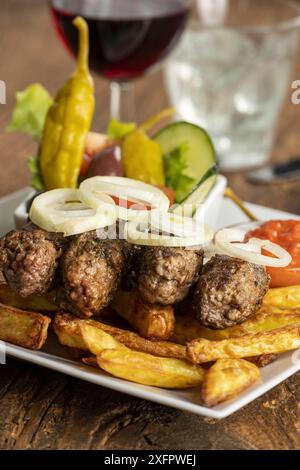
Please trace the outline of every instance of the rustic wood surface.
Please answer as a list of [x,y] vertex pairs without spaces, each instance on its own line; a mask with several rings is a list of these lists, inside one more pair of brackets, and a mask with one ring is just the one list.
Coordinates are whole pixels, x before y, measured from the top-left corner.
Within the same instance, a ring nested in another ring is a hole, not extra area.
[[[300,373],[225,420],[219,422],[133,398],[38,367],[17,361],[9,358],[7,366],[0,366],[0,449],[251,449],[300,449]],[[4,128],[10,117],[16,91],[35,81],[41,82],[53,93],[72,70],[72,62],[57,40],[51,24],[46,2],[42,0],[0,0],[0,78],[7,83],[7,105],[0,105],[0,196],[28,185],[29,174],[26,168],[26,156],[36,150],[30,139],[20,135],[4,134]],[[300,190],[299,181],[265,186],[254,186],[248,183],[243,173],[229,174],[230,185],[245,199],[300,214]],[[281,113],[272,159],[279,161],[300,154],[300,137],[299,132],[300,106],[292,106],[288,98]],[[167,103],[159,71],[137,82],[135,86],[139,120],[158,110]],[[97,78],[97,111],[94,124],[95,129],[104,129],[108,114],[108,85]],[[293,74],[293,79],[300,78],[300,62]]]

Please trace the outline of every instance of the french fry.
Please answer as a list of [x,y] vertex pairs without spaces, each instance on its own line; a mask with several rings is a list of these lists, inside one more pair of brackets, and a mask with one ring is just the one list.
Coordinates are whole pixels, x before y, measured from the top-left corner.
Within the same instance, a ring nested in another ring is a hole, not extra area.
[[205,372],[201,367],[191,364],[184,360],[159,357],[122,348],[124,349],[107,349],[102,351],[97,357],[97,362],[102,369],[114,376],[144,385],[148,385],[165,388],[171,388],[180,389],[194,387],[200,385],[203,380]]
[[8,305],[21,309],[30,310],[40,312],[56,312],[58,309],[54,303],[54,299],[55,293],[51,292],[43,296],[34,294],[29,296],[25,298],[20,296],[17,292],[12,290],[8,285],[4,283],[0,283],[0,303]]
[[182,345],[177,344],[170,341],[160,341],[147,339],[140,336],[137,333],[115,328],[110,328],[110,330],[106,329],[106,331],[113,335],[117,340],[131,349],[138,351],[147,353],[152,354],[157,356],[175,358],[182,359],[186,358],[186,347]]
[[290,313],[285,312],[277,313],[259,312],[249,319],[240,324],[220,330],[215,330],[204,327],[194,318],[190,315],[185,316],[181,315],[176,316],[175,330],[171,340],[182,344],[197,338],[203,338],[211,340],[220,340],[230,338],[243,336],[247,334],[253,334],[261,332],[268,331],[290,325],[300,324],[300,312],[298,313],[294,312]]
[[82,338],[88,349],[95,356],[100,353],[105,349],[121,348],[128,349],[123,345],[112,336],[101,329],[83,322],[79,326]]
[[136,291],[125,291],[119,290],[116,294],[111,304],[112,308],[132,326],[142,337],[164,340],[169,339],[173,334],[175,323],[173,308],[170,306],[152,305],[145,302],[141,299]]
[[0,340],[6,341],[26,348],[38,350],[43,346],[46,340],[48,327],[51,321],[49,317],[35,312],[20,310],[16,308],[2,304],[0,304]]
[[70,314],[63,313],[59,313],[55,315],[54,325],[54,329],[61,344],[71,347],[85,350],[89,350],[83,339],[80,327],[82,324],[91,326],[95,329],[100,329],[110,334],[121,343],[130,348],[139,351],[163,357],[186,358],[186,349],[184,346],[170,342],[162,341],[154,341],[143,338],[136,333],[118,328],[95,320],[87,319],[82,320]]
[[[211,340],[220,340],[232,337],[236,337],[251,333],[262,331],[266,331],[291,324],[300,323],[300,315],[295,314],[291,315],[286,314],[278,315],[279,314],[270,315],[266,313],[259,313],[242,324],[220,330],[214,330],[204,327],[191,315],[180,315],[176,316],[175,330],[171,340],[183,344],[201,337]],[[264,355],[246,358],[248,361],[252,362],[260,368],[265,366],[272,362],[277,358],[277,354],[262,354]]]
[[[150,385],[167,388],[188,388],[199,385],[203,381],[204,372],[202,368],[198,366],[194,366],[184,360],[159,357],[145,353],[133,351],[122,344],[111,335],[100,329],[90,325],[86,322],[82,321],[79,327],[84,341],[90,351],[96,356],[98,364],[101,368],[115,376],[146,385]],[[93,361],[87,360],[91,363]]]
[[218,359],[205,375],[201,388],[200,397],[203,404],[209,407],[214,406],[222,402],[233,398],[256,382],[260,377],[260,371],[256,365],[242,359]]
[[291,286],[279,288],[275,288],[269,289],[265,296],[263,300],[263,304],[262,309],[267,311],[271,311],[290,310],[300,310],[300,285],[294,285],[296,286]]
[[66,313],[56,313],[53,324],[53,329],[57,336],[60,343],[65,346],[69,348],[79,349],[85,351],[89,350],[83,340],[80,329],[80,324],[82,320],[70,314]]
[[202,326],[200,322],[190,313],[185,314],[175,315],[175,325],[173,334],[170,339],[170,340],[183,345],[187,342],[197,338],[203,337],[209,339],[219,339],[218,334],[220,330],[213,330]]
[[270,331],[254,334],[250,334],[240,337],[231,338],[217,341],[211,341],[203,338],[193,340],[187,344],[187,357],[194,363],[202,363],[214,361],[221,358],[238,358],[256,356],[263,354],[277,353],[300,348],[300,326],[289,326]]

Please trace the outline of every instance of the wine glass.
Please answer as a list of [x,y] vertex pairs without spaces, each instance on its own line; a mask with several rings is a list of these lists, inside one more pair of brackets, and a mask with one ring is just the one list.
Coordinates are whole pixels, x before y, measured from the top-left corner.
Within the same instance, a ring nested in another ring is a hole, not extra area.
[[126,121],[134,120],[131,81],[142,75],[163,58],[173,49],[185,27],[190,9],[191,0],[51,0],[51,10],[54,23],[60,39],[72,54],[76,56],[78,49],[78,33],[72,22],[75,16],[80,15],[87,21],[89,28],[89,37],[90,45],[89,62],[91,70],[103,77],[111,81],[111,97],[110,112],[111,118],[121,119]]

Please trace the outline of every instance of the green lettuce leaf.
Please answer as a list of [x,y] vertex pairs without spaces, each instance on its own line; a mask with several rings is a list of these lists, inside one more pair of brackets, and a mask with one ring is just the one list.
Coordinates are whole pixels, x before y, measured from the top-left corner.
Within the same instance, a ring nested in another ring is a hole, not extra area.
[[112,139],[120,139],[124,137],[128,134],[136,129],[136,124],[134,123],[123,123],[115,119],[112,119],[109,123],[107,130],[107,135]]
[[164,155],[164,167],[166,182],[167,186],[173,189],[174,193],[175,201],[180,202],[189,192],[194,183],[195,180],[184,174],[184,170],[187,168],[186,155],[188,148],[188,144],[182,144],[170,152]]
[[6,128],[6,131],[11,132],[22,132],[32,136],[39,142],[41,139],[45,120],[47,112],[53,101],[47,90],[38,82],[28,86],[25,90],[16,93],[16,105],[14,109],[11,121]]
[[42,190],[44,187],[42,177],[40,170],[38,158],[36,157],[30,156],[27,161],[27,164],[28,168],[32,174],[31,186],[35,189],[38,190]]

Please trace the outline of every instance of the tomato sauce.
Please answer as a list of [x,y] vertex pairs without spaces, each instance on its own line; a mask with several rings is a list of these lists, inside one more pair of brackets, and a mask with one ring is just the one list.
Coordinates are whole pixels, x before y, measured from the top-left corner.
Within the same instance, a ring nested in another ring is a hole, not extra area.
[[[263,224],[259,227],[247,233],[247,239],[254,237],[261,239],[267,239],[279,245],[287,250],[292,257],[292,261],[287,267],[281,268],[267,267],[267,271],[271,277],[270,287],[282,287],[300,284],[300,220],[272,220]],[[271,255],[266,250],[264,254]]]

